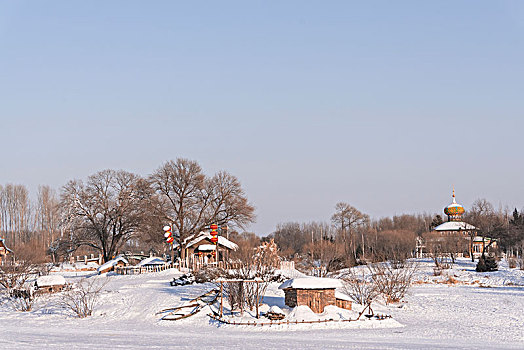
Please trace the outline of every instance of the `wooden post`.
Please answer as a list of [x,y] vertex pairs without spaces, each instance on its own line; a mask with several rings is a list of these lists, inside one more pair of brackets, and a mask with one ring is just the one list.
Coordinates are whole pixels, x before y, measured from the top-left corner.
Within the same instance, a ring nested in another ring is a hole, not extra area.
[[256,317],[258,320],[259,316],[259,283],[258,281],[254,282],[256,283]]
[[223,314],[223,283],[221,280],[220,285],[220,318],[222,318]]
[[243,316],[243,310],[244,298],[243,293],[244,295],[243,290],[243,284],[244,283],[240,282],[240,306],[241,316]]

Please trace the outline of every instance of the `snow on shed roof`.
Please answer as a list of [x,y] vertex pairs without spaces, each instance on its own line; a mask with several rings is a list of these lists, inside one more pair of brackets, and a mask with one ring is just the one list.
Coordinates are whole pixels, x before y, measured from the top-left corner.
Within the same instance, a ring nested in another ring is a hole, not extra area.
[[159,257],[150,257],[140,261],[141,262],[137,264],[137,266],[154,265],[162,265],[166,264],[166,261]]
[[352,301],[352,299],[347,295],[343,293],[335,291],[335,298],[338,299],[348,301]]
[[110,260],[102,265],[98,267],[97,272],[103,271],[111,267],[116,265],[117,263],[121,261],[125,263],[123,264],[127,264],[129,263],[128,260],[121,256],[119,256],[114,259]]
[[286,281],[279,286],[279,289],[293,288],[296,289],[334,289],[342,286],[342,285],[339,279],[311,277],[307,277],[305,278],[296,278],[290,279]]
[[59,285],[65,285],[66,283],[65,278],[61,275],[45,275],[47,276],[42,276],[38,277],[36,281],[36,285],[39,287],[43,287]]
[[435,231],[450,231],[469,230],[474,230],[477,228],[476,227],[465,222],[459,221],[449,221],[440,225],[435,228]]
[[[218,244],[222,246],[232,250],[236,250],[238,249],[238,245],[224,237],[219,235],[218,238]],[[200,234],[193,239],[187,243],[186,247],[188,248],[201,241],[205,239],[211,239],[212,236],[207,232],[200,232]]]

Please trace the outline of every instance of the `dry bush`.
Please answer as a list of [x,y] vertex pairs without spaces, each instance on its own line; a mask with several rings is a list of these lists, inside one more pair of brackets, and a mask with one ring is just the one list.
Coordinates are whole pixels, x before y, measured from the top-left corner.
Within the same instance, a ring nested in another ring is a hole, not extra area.
[[412,263],[408,263],[402,268],[395,269],[390,263],[376,263],[376,264],[367,265],[372,274],[373,281],[378,293],[382,295],[385,299],[387,304],[397,302],[403,299],[412,282],[414,274],[417,268],[416,264]]
[[15,310],[24,312],[31,311],[33,307],[39,296],[39,294],[35,293],[33,287],[25,287],[21,289],[16,289],[11,291],[8,297],[9,302]]
[[108,281],[96,278],[85,278],[76,283],[73,289],[65,291],[62,295],[61,305],[70,310],[79,318],[84,318],[92,315],[93,310],[97,303],[100,295],[100,293],[107,282]]
[[255,248],[251,248],[249,244],[241,245],[237,257],[240,263],[239,269],[229,272],[231,273],[226,277],[241,280],[255,280],[259,281],[258,283],[252,282],[237,282],[225,283],[225,293],[232,309],[239,308],[243,309],[245,305],[248,309],[253,310],[256,305],[260,303],[264,296],[270,282],[274,279],[275,273],[275,269],[279,266],[280,260],[277,254],[278,250],[275,243],[272,239],[270,242],[265,242]]
[[517,259],[517,262],[520,270],[524,270],[524,257],[519,257],[521,258]]
[[509,268],[516,268],[518,264],[517,259],[515,258],[509,258],[508,260],[508,264]]
[[366,279],[365,271],[360,271],[360,273],[355,272],[354,269],[350,269],[346,275],[342,277],[343,285],[343,290],[353,301],[362,305],[369,305],[376,298],[379,293],[376,285],[372,279]]

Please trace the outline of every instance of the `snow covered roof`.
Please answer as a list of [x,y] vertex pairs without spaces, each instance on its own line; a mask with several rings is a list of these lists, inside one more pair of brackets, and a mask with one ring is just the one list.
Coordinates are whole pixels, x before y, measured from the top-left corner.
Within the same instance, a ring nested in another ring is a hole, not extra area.
[[36,281],[36,285],[39,287],[45,287],[59,285],[65,285],[66,283],[65,278],[61,275],[49,275],[45,276],[42,276],[38,277]]
[[[222,246],[232,250],[236,250],[238,249],[238,245],[224,237],[219,235],[218,238],[218,244]],[[188,242],[186,246],[188,248],[201,241],[205,239],[211,239],[212,236],[207,232],[200,232],[200,234],[193,239]]]
[[166,261],[159,257],[150,257],[143,260],[139,263],[138,262],[137,266],[154,265],[162,265],[166,264]]
[[118,262],[122,261],[124,264],[128,264],[129,263],[128,260],[121,256],[119,256],[114,259],[110,260],[99,267],[98,268],[97,270],[98,272],[103,271],[111,267],[115,266]]
[[335,298],[338,299],[348,301],[352,301],[352,299],[347,295],[343,293],[335,291]]
[[296,289],[334,289],[342,286],[340,280],[336,279],[327,278],[309,277],[304,278],[296,278],[290,279],[286,281],[279,286],[279,289],[293,288]]
[[216,246],[213,244],[203,244],[198,247],[198,250],[203,251],[215,250]]
[[5,244],[5,240],[2,238],[0,238],[0,245],[4,248],[6,249],[4,250],[11,252],[12,254],[12,250],[8,248]]
[[476,227],[467,223],[460,221],[449,221],[440,225],[435,228],[435,231],[450,231],[469,230],[476,230]]

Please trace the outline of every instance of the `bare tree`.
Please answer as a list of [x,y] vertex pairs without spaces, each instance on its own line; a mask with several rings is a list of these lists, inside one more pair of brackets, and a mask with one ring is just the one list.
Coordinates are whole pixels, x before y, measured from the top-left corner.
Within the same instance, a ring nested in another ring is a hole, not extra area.
[[402,268],[394,268],[390,263],[374,263],[376,264],[367,265],[370,271],[377,291],[385,298],[386,304],[398,302],[403,299],[410,287],[415,273],[417,269],[417,265],[413,263],[408,264]]
[[343,290],[353,301],[358,303],[362,305],[370,305],[373,300],[379,295],[379,292],[376,284],[374,283],[372,278],[366,274],[366,271],[362,269],[359,274],[354,268],[350,268],[347,273],[342,277],[343,285]]
[[31,210],[28,191],[26,187],[22,185],[7,184],[3,187],[0,186],[0,212],[1,222],[0,231],[3,231],[7,239],[15,249],[17,245],[26,241],[28,237],[31,221]]
[[237,178],[223,171],[210,178],[205,176],[197,162],[180,158],[175,161],[167,162],[154,172],[149,179],[153,188],[159,196],[158,201],[152,201],[152,207],[164,216],[165,220],[173,224],[178,234],[177,240],[180,245],[182,258],[185,258],[185,246],[187,238],[213,223],[220,225],[226,225],[243,228],[247,224],[254,221],[254,207],[249,204],[246,196]]
[[416,235],[413,231],[405,230],[384,230],[376,233],[377,239],[369,244],[371,245],[374,261],[390,261],[394,267],[401,267],[407,258],[411,257],[411,256],[416,244]]
[[76,283],[74,287],[66,291],[62,294],[61,305],[70,310],[79,318],[84,318],[92,315],[94,308],[97,304],[102,290],[107,282],[107,280],[100,280],[102,279],[91,277],[93,278],[85,278]]
[[59,201],[55,192],[50,186],[39,186],[36,209],[36,226],[35,228],[40,237],[42,244],[49,246],[58,236],[58,227],[60,219],[58,209],[59,211]]
[[[485,237],[497,238],[504,229],[502,228],[503,224],[502,213],[496,213],[492,204],[485,199],[476,199],[471,208],[464,218],[469,221],[475,226],[476,226],[480,234]],[[474,237],[478,234],[477,231],[469,231],[470,245],[470,250],[471,260],[474,261],[473,252],[473,245]],[[482,256],[484,256],[485,252],[489,246],[484,245],[485,240],[483,240],[483,245]],[[492,239],[489,244],[490,245],[496,242]]]
[[134,174],[124,171],[104,170],[90,176],[85,184],[79,180],[70,181],[63,189],[61,197],[61,209],[68,214],[63,224],[71,230],[72,241],[78,246],[84,245],[94,248],[102,253],[104,261],[110,260],[119,250],[123,244],[139,231],[143,214],[143,199],[149,195],[148,187],[144,180]]
[[357,255],[355,235],[355,231],[359,226],[363,226],[369,222],[369,216],[360,212],[360,211],[348,204],[343,202],[338,202],[335,207],[335,212],[331,218],[333,225],[339,229],[339,233],[342,237],[346,251],[345,254],[349,257],[351,252],[355,263],[357,260]]

